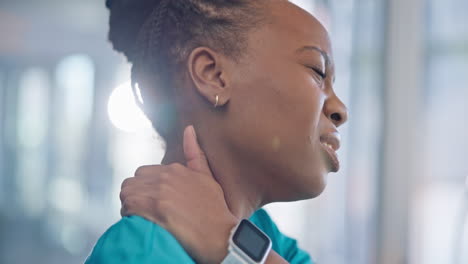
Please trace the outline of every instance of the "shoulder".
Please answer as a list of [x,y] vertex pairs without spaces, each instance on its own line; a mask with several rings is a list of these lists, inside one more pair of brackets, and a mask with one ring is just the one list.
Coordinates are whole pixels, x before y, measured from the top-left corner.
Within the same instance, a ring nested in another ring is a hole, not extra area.
[[195,263],[177,241],[173,235],[161,227],[139,216],[131,216],[125,217],[109,228],[99,239],[90,255],[86,261],[86,264],[117,264],[124,263],[133,264],[154,263],[157,261],[171,260],[182,261],[179,263]]

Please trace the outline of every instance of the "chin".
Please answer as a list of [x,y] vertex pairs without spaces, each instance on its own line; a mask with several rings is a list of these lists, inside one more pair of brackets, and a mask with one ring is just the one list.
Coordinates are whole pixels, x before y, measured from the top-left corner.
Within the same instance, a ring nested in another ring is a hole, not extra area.
[[306,179],[301,181],[297,181],[297,185],[295,186],[295,190],[288,201],[295,201],[311,199],[315,198],[321,195],[325,189],[327,184],[326,179],[327,173],[314,173],[316,174],[300,175],[303,177],[298,177],[298,179]]
[[306,184],[307,189],[305,191],[305,196],[308,196],[304,199],[310,199],[315,198],[321,195],[324,191],[327,185],[326,178],[326,174],[321,174],[319,175],[315,175],[314,179],[307,186]]
[[275,175],[281,180],[277,181],[275,191],[271,194],[272,202],[288,202],[312,199],[321,195],[324,191],[327,185],[327,179],[328,171],[326,162],[317,162],[321,159],[313,158],[302,159],[304,160],[310,160],[313,162],[302,162],[294,164],[296,166],[288,166],[283,170],[277,170],[281,172]]

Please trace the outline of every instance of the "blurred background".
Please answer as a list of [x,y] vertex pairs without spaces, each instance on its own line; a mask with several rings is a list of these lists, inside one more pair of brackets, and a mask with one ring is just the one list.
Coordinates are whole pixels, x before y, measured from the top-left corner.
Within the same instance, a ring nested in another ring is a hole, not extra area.
[[[330,175],[327,190],[319,198],[309,201],[268,205],[267,209],[285,233],[298,239],[300,246],[310,252],[318,263],[341,264],[435,264],[468,263],[468,230],[466,214],[468,205],[468,115],[468,0],[299,0],[293,1],[317,16],[331,32],[337,69],[336,92],[349,107],[350,120],[342,130],[344,144],[339,153],[344,164],[340,173]],[[101,234],[119,219],[119,193],[121,180],[131,176],[137,167],[144,164],[159,163],[164,153],[164,145],[134,104],[129,86],[129,66],[121,56],[113,52],[107,40],[108,14],[102,0],[0,0],[0,264],[32,263],[82,263]]]

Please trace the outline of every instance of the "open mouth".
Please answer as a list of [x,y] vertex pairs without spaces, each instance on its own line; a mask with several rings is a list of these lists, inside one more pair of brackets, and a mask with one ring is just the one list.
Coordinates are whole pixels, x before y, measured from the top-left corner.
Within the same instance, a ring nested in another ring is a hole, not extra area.
[[329,166],[331,172],[338,172],[340,168],[340,163],[337,152],[340,146],[339,134],[335,133],[330,134],[326,135],[320,137],[320,141],[323,149],[324,149],[327,154]]
[[338,172],[340,168],[340,164],[337,152],[336,152],[330,144],[323,142],[320,143],[327,154],[329,163],[330,171],[333,172]]

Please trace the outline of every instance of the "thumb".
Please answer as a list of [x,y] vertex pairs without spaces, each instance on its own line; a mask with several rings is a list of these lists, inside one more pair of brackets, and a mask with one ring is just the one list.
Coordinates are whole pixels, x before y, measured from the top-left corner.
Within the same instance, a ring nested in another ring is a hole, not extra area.
[[204,152],[199,146],[196,134],[194,127],[191,125],[185,128],[184,132],[183,141],[183,145],[186,162],[187,167],[198,172],[207,174],[212,175],[207,159]]

